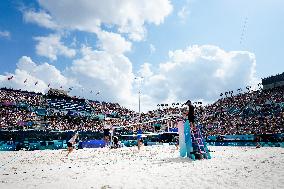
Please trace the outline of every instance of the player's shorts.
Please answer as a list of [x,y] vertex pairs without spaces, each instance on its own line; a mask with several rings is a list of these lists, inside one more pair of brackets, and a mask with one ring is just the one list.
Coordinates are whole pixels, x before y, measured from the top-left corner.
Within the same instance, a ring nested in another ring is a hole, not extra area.
[[67,147],[72,147],[73,146],[72,143],[68,142],[67,143]]
[[193,116],[189,116],[188,118],[189,122],[193,122],[194,124],[195,117]]
[[109,133],[110,129],[104,129],[104,136],[110,136],[110,131]]

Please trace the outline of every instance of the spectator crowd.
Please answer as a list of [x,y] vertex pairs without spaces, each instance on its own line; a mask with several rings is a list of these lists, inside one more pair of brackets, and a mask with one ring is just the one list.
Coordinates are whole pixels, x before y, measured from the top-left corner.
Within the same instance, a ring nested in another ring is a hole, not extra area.
[[[131,134],[139,128],[146,132],[170,131],[168,129],[176,129],[177,120],[181,119],[181,114],[184,108],[178,103],[173,103],[172,106],[160,106],[156,109],[145,113],[139,113],[121,106],[117,103],[102,102],[76,98],[58,94],[58,96],[53,93],[52,95],[2,88],[0,91],[0,130],[27,130],[29,129],[51,131],[66,131],[71,130],[101,132],[107,127],[120,127],[123,133]],[[218,99],[215,103],[203,106],[198,103],[195,109],[196,123],[202,125],[205,136],[220,135],[259,134],[275,134],[284,132],[284,87],[278,87],[273,89],[252,91],[241,93]]]

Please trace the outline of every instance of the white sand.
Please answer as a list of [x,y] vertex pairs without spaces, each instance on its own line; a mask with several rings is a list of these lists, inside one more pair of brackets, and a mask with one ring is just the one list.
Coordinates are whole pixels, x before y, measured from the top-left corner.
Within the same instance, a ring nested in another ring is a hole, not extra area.
[[213,158],[209,160],[192,161],[186,158],[179,158],[179,154],[174,146],[156,146],[152,147],[143,147],[139,153],[136,148],[111,149],[93,149],[75,150],[68,159],[60,160],[67,153],[63,150],[49,151],[51,150],[39,151],[0,152],[0,189],[13,188],[79,188],[141,188],[186,188],[184,189],[194,188],[284,188],[284,148],[259,148],[259,149],[248,147],[210,147],[211,150],[216,151],[211,153]]

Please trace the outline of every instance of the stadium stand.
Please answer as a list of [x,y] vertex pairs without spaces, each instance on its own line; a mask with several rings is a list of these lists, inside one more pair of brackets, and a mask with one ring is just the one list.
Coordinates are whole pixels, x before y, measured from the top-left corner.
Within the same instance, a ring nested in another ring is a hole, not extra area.
[[[183,109],[180,103],[173,103],[172,106],[166,104],[160,105],[158,109],[141,114],[123,107],[116,103],[94,101],[61,95],[52,95],[2,88],[0,91],[0,129],[3,139],[7,140],[23,137],[22,131],[26,132],[24,137],[27,137],[27,133],[39,132],[41,137],[45,135],[54,140],[61,138],[61,137],[54,138],[52,132],[67,132],[76,130],[85,134],[86,139],[101,139],[105,125],[110,125],[120,127],[115,134],[134,134],[139,126],[144,132],[177,132],[177,127],[176,123]],[[197,104],[196,109],[197,124],[202,126],[203,133],[209,141],[238,140],[255,140],[250,136],[263,135],[267,136],[274,135],[283,140],[284,126],[284,86],[263,90],[259,90],[246,92],[221,98],[212,104],[203,106]],[[8,132],[14,132],[14,135],[8,134]]]

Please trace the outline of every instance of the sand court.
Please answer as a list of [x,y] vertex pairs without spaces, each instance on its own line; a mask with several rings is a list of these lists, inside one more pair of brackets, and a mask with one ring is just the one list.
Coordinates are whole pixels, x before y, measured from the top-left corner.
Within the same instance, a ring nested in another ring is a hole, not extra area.
[[220,188],[283,188],[284,184],[284,148],[277,148],[265,147],[257,149],[250,147],[210,147],[212,158],[211,160],[202,160],[192,161],[187,158],[180,158],[178,149],[177,151],[174,146],[154,146],[150,147],[144,147],[139,151],[135,148],[110,149],[106,148],[98,149],[87,149],[75,150],[68,158],[64,157],[67,152],[62,150],[2,152],[0,154],[1,163],[0,174],[0,189],[13,188],[111,188]]

